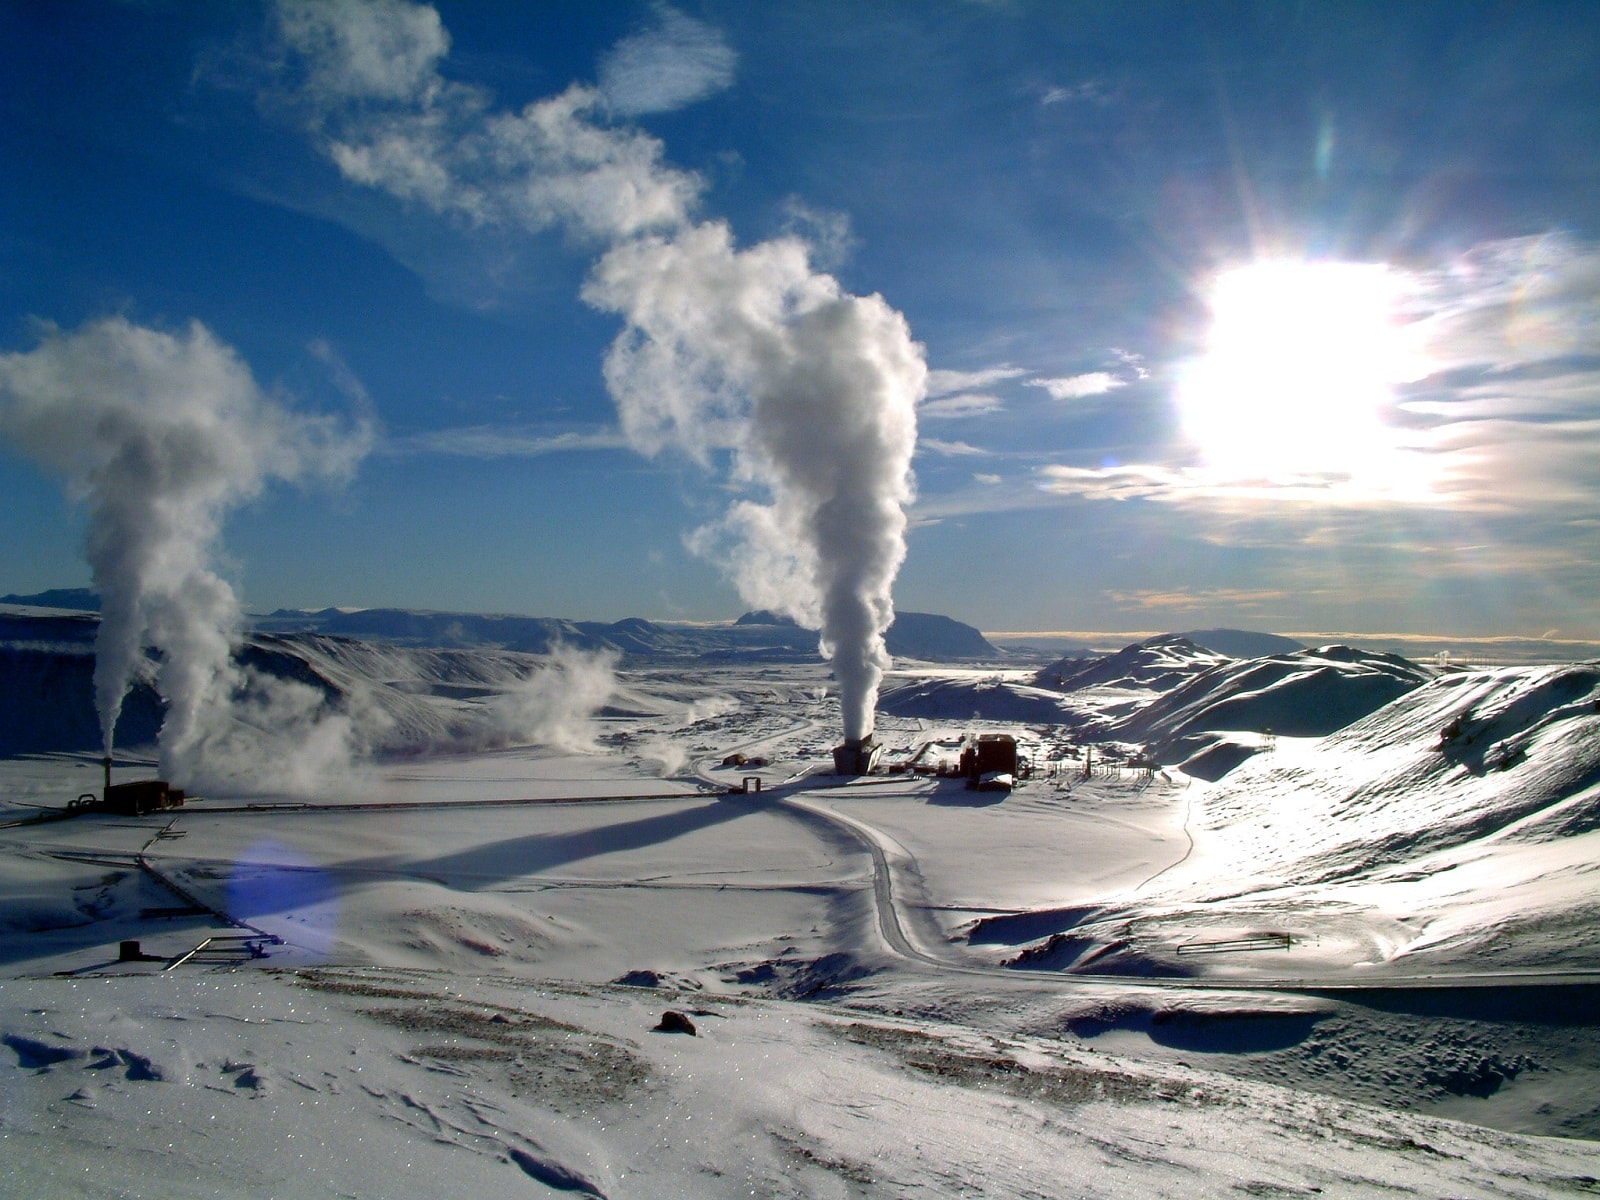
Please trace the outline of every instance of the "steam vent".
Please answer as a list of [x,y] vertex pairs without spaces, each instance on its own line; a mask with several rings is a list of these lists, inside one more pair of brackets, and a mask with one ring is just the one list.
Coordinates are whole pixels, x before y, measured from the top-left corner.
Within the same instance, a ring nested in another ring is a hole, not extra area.
[[835,774],[853,776],[870,774],[876,765],[883,747],[869,736],[861,739],[848,739],[833,751]]

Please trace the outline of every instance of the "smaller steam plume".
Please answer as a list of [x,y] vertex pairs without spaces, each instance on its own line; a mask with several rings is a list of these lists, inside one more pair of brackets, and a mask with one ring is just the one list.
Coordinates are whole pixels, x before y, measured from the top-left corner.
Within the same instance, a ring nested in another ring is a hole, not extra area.
[[0,356],[0,432],[37,464],[61,476],[88,517],[85,550],[103,606],[96,647],[95,693],[104,742],[109,754],[124,696],[149,647],[158,651],[155,683],[168,708],[159,739],[162,771],[191,788],[228,778],[241,766],[270,765],[278,773],[320,769],[348,755],[355,728],[349,717],[325,712],[319,691],[243,669],[233,659],[243,620],[237,596],[213,567],[222,522],[233,508],[259,495],[270,481],[347,476],[368,448],[371,431],[326,417],[293,412],[262,391],[241,359],[197,321],[176,334],[139,326],[119,317],[94,322],[71,334],[47,326],[35,350]]
[[537,744],[576,753],[592,753],[596,744],[596,714],[615,694],[617,654],[610,651],[587,652],[566,646],[556,646],[546,662],[525,679],[491,698],[484,736],[490,746]]

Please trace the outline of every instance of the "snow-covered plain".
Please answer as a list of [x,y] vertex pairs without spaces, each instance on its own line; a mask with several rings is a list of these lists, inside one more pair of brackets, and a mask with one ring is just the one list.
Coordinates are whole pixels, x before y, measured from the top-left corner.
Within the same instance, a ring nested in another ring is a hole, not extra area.
[[[1011,729],[1034,760],[1035,776],[1011,794],[970,793],[958,781],[901,775],[844,781],[824,773],[839,721],[824,668],[787,665],[625,670],[588,755],[527,748],[389,758],[316,794],[282,797],[272,785],[141,819],[100,815],[0,828],[0,1178],[12,1196],[1012,1196],[1573,1195],[1599,1189],[1600,1071],[1594,910],[1600,717],[1594,667],[1524,668],[1440,677],[1327,738],[1209,728],[1208,736],[1252,752],[1215,780],[1129,763],[1131,748],[1077,745],[1072,727],[1126,721],[1185,682],[1096,681],[1086,708],[1059,724],[973,717],[1032,679],[909,666],[893,682],[924,698],[919,712],[879,717],[890,758],[950,756],[964,731]],[[0,761],[0,806],[16,821],[98,786],[97,761],[61,753]],[[163,969],[209,935],[279,938],[265,958],[209,953]],[[696,1036],[653,1029],[668,1008],[689,1016]],[[136,939],[152,961],[118,962],[118,942]],[[735,750],[765,764],[721,767]],[[130,755],[118,778],[150,772]],[[762,791],[725,794],[753,775]]]

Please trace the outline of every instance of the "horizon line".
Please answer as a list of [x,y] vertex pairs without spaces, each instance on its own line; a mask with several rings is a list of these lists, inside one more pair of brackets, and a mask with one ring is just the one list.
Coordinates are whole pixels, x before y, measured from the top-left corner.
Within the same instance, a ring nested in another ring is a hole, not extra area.
[[[1237,632],[1265,634],[1323,644],[1342,639],[1450,642],[1477,645],[1532,643],[1555,646],[1570,645],[1600,645],[1600,637],[1556,637],[1524,634],[1470,635],[1428,632],[1278,631],[1239,628]],[[1131,643],[1182,631],[1168,628],[1146,631],[1086,630],[979,630],[986,639],[1027,639],[1080,640],[1125,639]]]

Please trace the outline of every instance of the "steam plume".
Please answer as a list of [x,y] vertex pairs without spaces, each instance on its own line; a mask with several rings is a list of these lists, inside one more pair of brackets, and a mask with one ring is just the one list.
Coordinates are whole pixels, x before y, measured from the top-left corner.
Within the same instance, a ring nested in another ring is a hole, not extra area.
[[726,558],[747,601],[784,612],[822,633],[822,646],[838,676],[847,739],[870,734],[877,687],[888,661],[882,637],[893,617],[891,587],[904,555],[905,504],[911,499],[910,464],[915,445],[915,404],[924,389],[925,366],[903,318],[880,298],[845,295],[832,277],[810,269],[805,243],[787,238],[738,251],[726,224],[705,222],[671,237],[641,238],[615,247],[598,264],[583,294],[593,305],[623,314],[629,324],[607,355],[606,377],[630,439],[648,453],[671,439],[700,454],[719,445],[734,450],[734,477],[766,490],[769,502],[742,501],[699,544],[710,551],[723,533],[741,547]]
[[[847,738],[871,733],[877,686],[887,662],[882,636],[893,617],[891,587],[904,556],[905,505],[911,498],[916,403],[925,387],[926,367],[903,318],[878,296],[854,297],[811,265],[808,244],[791,236],[740,249],[725,222],[690,220],[700,181],[664,164],[661,143],[641,130],[608,123],[608,111],[646,111],[656,103],[617,103],[624,90],[612,78],[605,93],[579,84],[517,112],[495,112],[485,92],[442,77],[436,67],[450,44],[433,9],[390,1],[312,5],[284,0],[279,28],[303,79],[297,97],[310,130],[347,177],[457,219],[540,230],[554,225],[609,244],[583,291],[588,303],[621,316],[626,324],[607,357],[605,373],[627,436],[646,455],[674,445],[708,463],[713,451],[732,451],[732,483],[751,493],[691,543],[729,565],[745,599],[816,627],[840,682]],[[715,32],[667,8],[660,37],[651,48],[630,39],[627,61],[645,61],[693,45],[693,88],[680,79],[670,94],[687,101],[731,80],[732,55],[717,53]],[[380,44],[403,70],[375,72],[368,49]]]
[[[328,418],[294,414],[261,392],[242,360],[197,322],[178,336],[110,317],[68,335],[48,326],[34,351],[0,356],[0,430],[37,463],[63,476],[71,493],[88,510],[86,553],[103,606],[96,647],[95,692],[104,743],[109,754],[124,695],[147,645],[161,652],[155,685],[169,707],[160,735],[162,767],[176,781],[190,783],[201,777],[205,748],[216,741],[219,722],[251,683],[231,659],[242,621],[233,588],[211,568],[222,520],[233,507],[260,494],[268,480],[349,472],[367,446],[365,431],[349,432]],[[259,686],[250,701],[259,721],[273,701]]]

